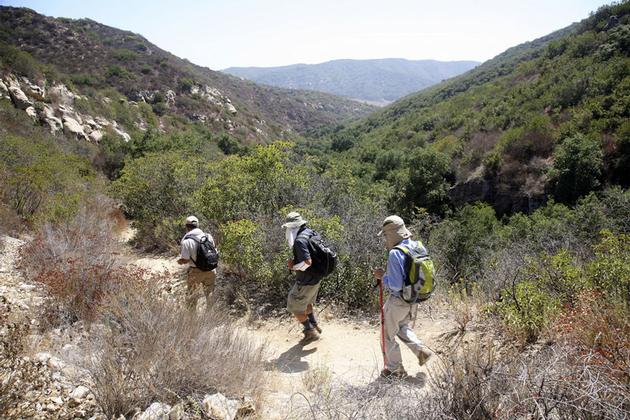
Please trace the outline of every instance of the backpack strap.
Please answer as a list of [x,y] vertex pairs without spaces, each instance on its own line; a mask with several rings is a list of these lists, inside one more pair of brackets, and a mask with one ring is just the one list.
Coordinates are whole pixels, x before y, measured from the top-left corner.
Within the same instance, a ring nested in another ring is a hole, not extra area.
[[[193,235],[185,235],[182,241],[187,239],[191,239],[195,242],[196,242],[198,246],[200,245],[203,238],[206,238],[208,241],[207,236],[205,233],[199,238],[198,238]],[[196,267],[196,262],[192,255],[191,254],[191,259],[193,263]]]

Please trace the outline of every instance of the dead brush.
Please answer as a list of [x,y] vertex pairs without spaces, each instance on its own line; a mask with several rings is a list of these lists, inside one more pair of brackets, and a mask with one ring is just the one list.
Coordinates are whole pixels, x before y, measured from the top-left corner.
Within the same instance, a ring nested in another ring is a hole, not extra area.
[[225,315],[226,311],[216,305],[201,313],[189,311],[180,303],[162,298],[153,283],[148,283],[140,287],[123,289],[107,297],[103,312],[104,329],[94,339],[88,353],[92,355],[85,362],[96,400],[107,416],[130,415],[137,408],[144,408],[154,401],[174,403],[190,396],[197,398],[209,393],[220,392],[232,397],[249,396],[255,399],[260,397],[261,387],[265,380],[264,367],[264,344],[253,340],[242,330],[237,329]]
[[57,226],[47,225],[40,231],[34,239],[22,248],[19,266],[27,277],[46,286],[49,297],[45,305],[46,321],[53,325],[69,323],[79,320],[94,321],[102,296],[110,289],[117,286],[117,282],[125,276],[120,250],[120,245],[114,234],[115,221],[111,218],[113,203],[104,197],[86,203],[80,211],[72,220]]

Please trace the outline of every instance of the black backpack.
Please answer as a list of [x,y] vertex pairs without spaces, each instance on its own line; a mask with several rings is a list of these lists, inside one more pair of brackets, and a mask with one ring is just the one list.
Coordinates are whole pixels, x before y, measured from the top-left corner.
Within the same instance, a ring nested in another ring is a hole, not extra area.
[[196,259],[192,260],[196,267],[202,271],[210,271],[215,269],[218,265],[219,256],[218,252],[212,243],[206,235],[199,238],[192,235],[188,235],[183,238],[185,239],[191,239],[198,243]]
[[307,238],[310,245],[311,257],[313,263],[307,271],[323,276],[329,276],[336,268],[338,259],[337,255],[331,247],[327,245],[319,234],[313,231],[311,235],[307,233],[302,233],[297,236]]

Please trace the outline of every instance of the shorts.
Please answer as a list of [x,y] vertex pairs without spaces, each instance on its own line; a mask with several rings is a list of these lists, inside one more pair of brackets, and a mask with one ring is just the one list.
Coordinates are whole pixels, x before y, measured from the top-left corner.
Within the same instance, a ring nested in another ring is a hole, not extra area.
[[309,304],[313,305],[316,300],[321,283],[318,283],[314,285],[301,285],[296,282],[289,292],[287,300],[287,308],[289,312],[296,314],[305,314]]

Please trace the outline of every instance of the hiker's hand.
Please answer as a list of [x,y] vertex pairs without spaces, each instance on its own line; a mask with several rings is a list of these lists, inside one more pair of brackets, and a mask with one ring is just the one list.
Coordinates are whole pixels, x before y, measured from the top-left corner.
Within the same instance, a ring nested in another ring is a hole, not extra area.
[[381,281],[382,280],[385,273],[385,272],[382,268],[378,267],[380,268],[375,268],[373,271],[374,276],[377,281]]
[[288,259],[287,264],[289,270],[293,270],[293,266],[294,266],[293,260],[289,260]]

